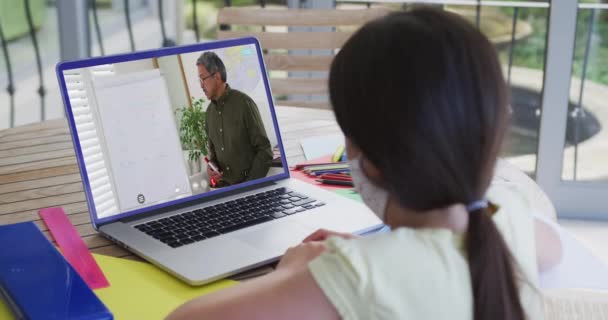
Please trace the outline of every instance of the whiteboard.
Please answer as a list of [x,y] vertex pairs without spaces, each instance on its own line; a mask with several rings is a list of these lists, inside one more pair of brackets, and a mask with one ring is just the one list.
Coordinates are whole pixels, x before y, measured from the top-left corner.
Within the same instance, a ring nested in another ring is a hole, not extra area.
[[157,69],[94,79],[93,84],[106,144],[106,149],[117,193],[120,211],[123,212],[192,195],[177,129],[175,124],[165,81]]

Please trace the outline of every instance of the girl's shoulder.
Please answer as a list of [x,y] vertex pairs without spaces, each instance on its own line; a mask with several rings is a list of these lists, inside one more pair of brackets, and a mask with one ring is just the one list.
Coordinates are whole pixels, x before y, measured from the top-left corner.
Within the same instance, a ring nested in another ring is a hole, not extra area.
[[407,228],[400,228],[389,233],[350,240],[331,238],[326,243],[329,250],[308,265],[317,283],[332,302],[343,318],[368,319],[466,319],[471,317],[472,295],[467,260],[460,251],[458,238],[451,231],[433,229],[419,230]]

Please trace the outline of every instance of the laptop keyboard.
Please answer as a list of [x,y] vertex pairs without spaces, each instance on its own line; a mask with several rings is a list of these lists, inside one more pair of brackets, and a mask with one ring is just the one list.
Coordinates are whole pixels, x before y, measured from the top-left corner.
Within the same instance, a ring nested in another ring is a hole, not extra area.
[[284,217],[318,207],[323,206],[324,203],[285,188],[276,189],[252,195],[239,199],[153,221],[133,226],[137,229],[174,248],[235,231],[244,228]]

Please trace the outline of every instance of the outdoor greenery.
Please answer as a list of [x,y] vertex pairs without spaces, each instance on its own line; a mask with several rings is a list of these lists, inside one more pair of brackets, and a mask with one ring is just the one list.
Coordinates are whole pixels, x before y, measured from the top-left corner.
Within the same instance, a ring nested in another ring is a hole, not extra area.
[[202,108],[204,101],[202,98],[197,99],[192,96],[192,107],[188,106],[181,107],[176,112],[180,118],[180,127],[179,131],[180,141],[184,149],[189,151],[188,156],[189,160],[196,161],[200,158],[201,154],[207,156],[207,142],[208,140],[204,129],[206,114]]
[[[224,0],[197,0],[197,9],[196,13],[197,17],[199,33],[201,37],[211,39],[216,38],[217,30],[217,24],[216,24],[218,9],[224,6]],[[194,29],[193,16],[193,8],[192,1],[187,1],[185,4],[185,15],[186,27],[189,29]],[[231,6],[241,7],[242,6],[259,6],[258,1],[254,0],[230,0]],[[283,5],[287,1],[275,0],[266,0],[266,4],[272,5],[273,4],[279,4]]]
[[[516,43],[514,51],[513,65],[524,67],[543,70],[544,66],[545,53],[546,45],[548,13],[549,9],[539,8],[519,8],[519,19],[528,23],[532,26],[533,30],[532,34],[525,39]],[[604,63],[608,58],[608,42],[605,38],[608,33],[608,15],[604,10],[596,12],[596,15],[587,70],[587,79],[604,84],[608,84],[608,64]],[[574,57],[573,76],[580,77],[582,73],[583,64],[591,14],[591,10],[585,9],[581,9],[578,14]],[[507,61],[509,47],[500,50],[502,61]],[[514,9],[510,8],[501,8],[502,12],[506,15],[512,17]]]
[[[604,10],[596,12],[595,24],[591,44],[590,59],[588,63],[587,75],[588,79],[608,85],[608,64],[605,63],[608,59],[608,39],[604,39],[608,34],[608,16]],[[577,38],[576,42],[574,72],[576,76],[580,76],[582,71],[585,48],[589,30],[589,22],[591,15],[591,10],[580,10],[577,25]]]
[[[25,9],[25,5],[23,1],[5,0],[0,0],[0,18],[1,26],[3,30],[5,38],[10,41],[29,34],[29,27],[27,23]],[[35,28],[38,29],[42,26],[46,18],[46,4],[44,0],[31,0],[30,5],[33,23]]]
[[[548,9],[534,8],[519,8],[518,22],[526,22],[531,26],[532,32],[529,36],[522,40],[516,42],[513,53],[513,65],[518,66],[542,70],[544,66],[547,30],[547,19]],[[500,56],[502,61],[507,62],[510,49],[510,45],[499,50]],[[513,8],[502,8],[501,10],[505,16],[512,18],[513,12]]]

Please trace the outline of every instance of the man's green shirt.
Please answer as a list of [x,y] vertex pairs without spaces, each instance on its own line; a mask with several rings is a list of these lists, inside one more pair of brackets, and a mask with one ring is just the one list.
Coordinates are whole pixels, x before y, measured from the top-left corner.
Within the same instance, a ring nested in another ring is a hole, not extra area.
[[223,95],[216,100],[212,100],[207,109],[205,129],[208,137],[210,160],[215,162],[223,173],[223,178],[227,183],[232,184],[264,177],[268,174],[272,159],[272,150],[258,109],[254,101],[244,93],[237,90],[232,89],[226,83],[226,89]]

